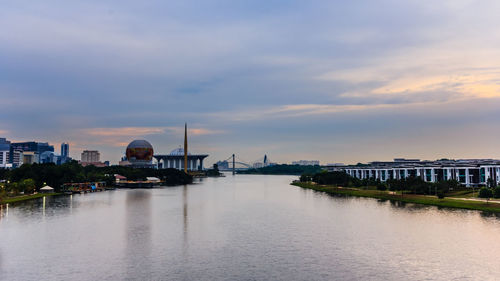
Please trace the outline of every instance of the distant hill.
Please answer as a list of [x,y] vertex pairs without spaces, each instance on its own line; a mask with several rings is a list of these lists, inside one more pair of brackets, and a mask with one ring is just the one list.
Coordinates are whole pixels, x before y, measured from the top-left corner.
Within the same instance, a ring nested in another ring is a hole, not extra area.
[[294,165],[282,164],[280,165],[276,165],[259,168],[250,169],[245,171],[238,171],[239,174],[256,174],[277,175],[294,175],[311,174],[315,174],[321,172],[322,170],[321,166],[312,166]]

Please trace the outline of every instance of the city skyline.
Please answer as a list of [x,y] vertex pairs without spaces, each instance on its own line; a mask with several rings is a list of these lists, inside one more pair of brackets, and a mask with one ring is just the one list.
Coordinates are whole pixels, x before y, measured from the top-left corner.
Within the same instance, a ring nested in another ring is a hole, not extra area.
[[86,149],[100,150],[102,158],[116,164],[123,155],[126,144],[135,139],[147,139],[159,151],[168,152],[182,144],[183,122],[189,122],[190,146],[194,152],[210,154],[207,164],[222,160],[235,153],[249,162],[266,154],[278,163],[302,159],[317,159],[323,163],[340,162],[348,164],[401,157],[426,159],[455,158],[500,158],[497,147],[500,94],[497,61],[500,57],[497,12],[500,4],[494,1],[443,1],[439,3],[428,1],[360,1],[349,3],[334,1],[317,1],[305,3],[294,1],[252,2],[224,1],[169,3],[120,1],[69,3],[63,1],[27,2],[9,3],[0,12],[0,24],[10,27],[0,32],[2,67],[0,71],[0,99],[5,106],[0,115],[0,136],[14,142],[38,140],[55,144],[69,142],[73,158]]

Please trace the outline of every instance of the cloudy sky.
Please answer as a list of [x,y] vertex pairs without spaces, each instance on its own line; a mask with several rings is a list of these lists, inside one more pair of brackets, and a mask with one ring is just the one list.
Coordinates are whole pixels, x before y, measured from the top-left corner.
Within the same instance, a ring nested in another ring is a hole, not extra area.
[[500,158],[500,2],[493,0],[405,0],[301,1],[287,0],[141,1],[119,0],[79,1],[57,0],[0,1],[0,135],[14,141],[46,140],[58,147],[63,140],[70,143],[71,156],[79,160],[82,149],[99,149],[103,159],[116,163],[123,154],[126,144],[134,139],[143,138],[151,142],[158,153],[167,153],[183,143],[183,122],[189,122],[191,152],[209,153],[208,163],[227,158],[234,152],[242,160],[253,161],[267,154],[271,160],[281,162],[303,159],[317,159],[324,163],[353,163],[407,157],[427,159],[448,158]]

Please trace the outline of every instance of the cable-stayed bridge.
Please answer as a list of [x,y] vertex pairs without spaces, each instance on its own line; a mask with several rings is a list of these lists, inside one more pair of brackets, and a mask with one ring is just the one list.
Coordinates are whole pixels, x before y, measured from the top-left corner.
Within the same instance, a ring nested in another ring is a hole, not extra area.
[[269,165],[270,161],[266,154],[262,157],[253,161],[245,161],[234,154],[230,156],[227,159],[219,161],[217,163],[219,170],[224,171],[229,171],[246,170],[252,168],[258,168],[263,167]]

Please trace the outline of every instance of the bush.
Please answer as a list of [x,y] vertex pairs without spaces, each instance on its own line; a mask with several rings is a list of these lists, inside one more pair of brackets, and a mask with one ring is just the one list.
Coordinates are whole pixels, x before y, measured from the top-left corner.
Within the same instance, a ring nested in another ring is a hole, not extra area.
[[312,175],[307,174],[303,174],[302,176],[301,174],[299,181],[302,182],[308,182],[312,181]]
[[324,172],[316,174],[313,177],[313,181],[319,184],[332,185],[348,186],[351,180],[351,176],[344,172],[335,171],[333,172]]
[[381,182],[377,184],[377,190],[383,191],[387,190],[387,187],[385,183],[381,183]]
[[494,190],[493,195],[494,198],[500,198],[500,187],[496,187]]
[[438,198],[440,199],[444,199],[445,197],[445,192],[442,190],[438,190],[437,195]]
[[483,198],[491,198],[493,195],[493,193],[491,189],[485,188],[484,187],[480,189],[478,197]]

